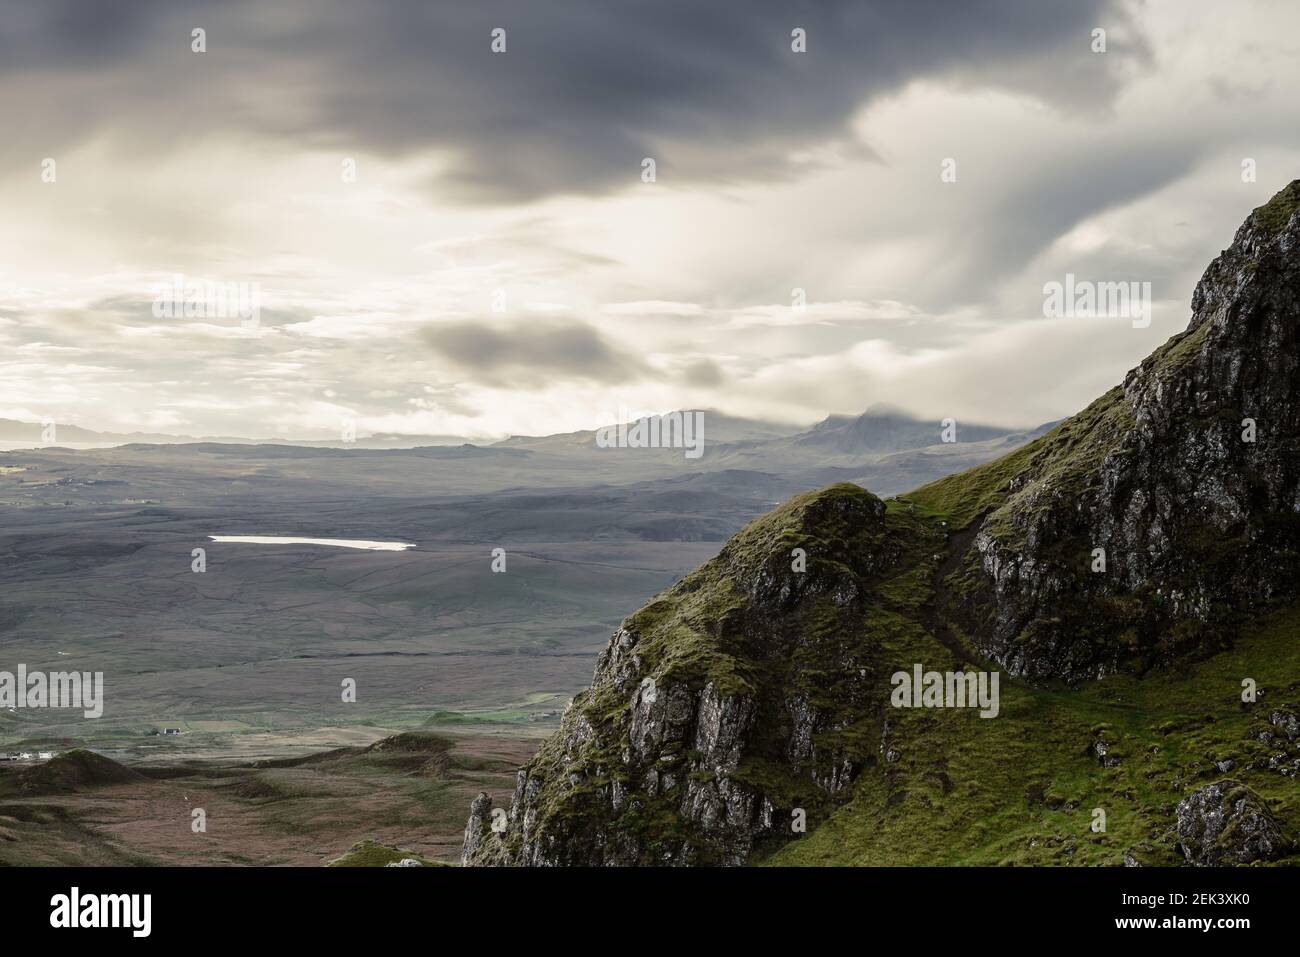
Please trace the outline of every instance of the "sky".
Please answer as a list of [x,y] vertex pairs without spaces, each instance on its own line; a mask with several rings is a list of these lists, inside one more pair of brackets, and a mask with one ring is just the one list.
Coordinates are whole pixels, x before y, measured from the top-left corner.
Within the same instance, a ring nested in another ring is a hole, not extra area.
[[[0,2],[0,418],[69,423],[101,430],[301,438],[386,432],[484,437],[569,431],[682,407],[797,424],[884,404],[926,417],[1030,426],[1077,412],[1188,321],[1193,285],[1249,212],[1300,173],[1300,6],[1283,0],[1189,0],[726,2],[511,2],[126,0],[110,4]],[[1119,316],[1047,314],[1044,287],[1071,275],[1086,282],[1149,282],[1150,324]],[[216,287],[241,291],[258,309],[186,315],[184,300]],[[182,309],[166,308],[178,282]]]

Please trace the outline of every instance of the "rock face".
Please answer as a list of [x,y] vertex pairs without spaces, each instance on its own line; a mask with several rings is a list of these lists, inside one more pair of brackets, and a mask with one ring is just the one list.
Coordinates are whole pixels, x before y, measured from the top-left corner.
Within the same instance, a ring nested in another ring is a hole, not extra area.
[[1206,866],[1237,865],[1276,859],[1287,850],[1287,841],[1262,800],[1254,791],[1234,780],[1226,780],[1200,788],[1177,806],[1177,833],[1188,863]]
[[[885,503],[856,485],[839,485],[801,496],[747,526],[714,558],[624,621],[597,660],[591,687],[575,696],[555,733],[520,772],[508,810],[482,794],[473,802],[462,855],[465,865],[741,864],[760,857],[848,800],[856,778],[869,771],[890,783],[889,806],[910,798],[893,784],[912,759],[904,724],[926,721],[890,709],[890,675],[937,654],[951,660],[925,663],[959,670],[982,655],[1017,676],[1074,681],[1202,656],[1231,640],[1237,614],[1274,599],[1300,594],[1300,180],[1253,213],[1196,287],[1191,323],[1088,409],[1008,456]],[[1262,803],[1244,788],[1226,782],[1188,798],[1177,812],[1184,848],[1200,862],[1267,858],[1281,840]],[[1103,735],[1083,747],[1103,769],[1120,767],[1120,754]],[[1295,735],[1295,717],[1289,711],[1270,722],[1278,734]],[[936,754],[932,777],[946,797],[951,785]]]
[[867,594],[882,574],[894,567],[901,550],[878,497],[846,484],[798,498],[739,533],[717,557],[625,622],[598,658],[591,688],[579,694],[565,712],[559,730],[520,773],[509,809],[494,830],[490,798],[482,794],[473,804],[462,857],[466,864],[738,864],[747,860],[762,840],[788,834],[799,811],[808,816],[834,803],[866,764],[875,762],[888,688],[881,679],[870,635],[860,625]]
[[1129,373],[1123,384],[1022,452],[1004,500],[979,521],[969,576],[979,595],[965,609],[984,651],[1018,675],[1079,680],[1121,670],[1138,670],[1224,647],[1234,614],[1295,590],[1300,542],[1300,220],[1300,180],[1247,218],[1230,247],[1211,264],[1195,290],[1191,325]]
[[1283,709],[1274,709],[1269,716],[1269,723],[1277,728],[1279,732],[1285,736],[1288,741],[1300,738],[1300,717],[1291,711]]

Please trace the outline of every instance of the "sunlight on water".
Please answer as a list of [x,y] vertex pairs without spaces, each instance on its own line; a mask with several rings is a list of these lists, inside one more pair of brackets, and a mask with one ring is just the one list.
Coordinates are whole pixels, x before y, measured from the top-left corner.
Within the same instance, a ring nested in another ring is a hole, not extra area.
[[393,551],[401,551],[415,547],[414,543],[387,542],[359,540],[269,536],[222,536],[212,535],[208,537],[216,542],[229,543],[284,544],[310,544],[368,550]]

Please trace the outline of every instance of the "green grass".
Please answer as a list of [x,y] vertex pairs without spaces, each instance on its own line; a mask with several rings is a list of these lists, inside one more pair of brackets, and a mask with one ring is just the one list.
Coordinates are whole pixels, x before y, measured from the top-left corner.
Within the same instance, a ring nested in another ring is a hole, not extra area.
[[947,522],[953,530],[961,530],[988,513],[990,518],[984,530],[1010,538],[1024,526],[1023,513],[1052,504],[1063,497],[1079,495],[1095,478],[1107,455],[1120,450],[1124,435],[1133,427],[1133,414],[1121,387],[1117,386],[1045,435],[1000,459],[936,481],[898,498],[898,503],[916,505],[920,514]]
[[1300,180],[1295,180],[1272,197],[1269,202],[1254,210],[1253,217],[1255,224],[1271,235],[1276,235],[1283,230],[1300,203]]
[[[983,720],[970,711],[896,709],[891,740],[902,754],[898,762],[859,778],[851,801],[819,828],[786,844],[768,863],[791,865],[870,865],[1120,864],[1129,849],[1150,864],[1183,862],[1173,847],[1174,806],[1192,790],[1228,776],[1242,781],[1261,795],[1290,838],[1300,836],[1300,791],[1295,780],[1265,767],[1244,770],[1251,761],[1262,765],[1271,751],[1255,739],[1272,707],[1300,699],[1300,644],[1293,639],[1300,626],[1300,604],[1278,610],[1248,629],[1234,650],[1177,670],[1144,677],[1113,676],[1075,690],[1032,688],[1002,675],[1000,716]],[[1106,769],[1086,749],[1103,735],[1122,765]],[[921,661],[938,652],[927,637],[897,653]],[[1263,694],[1256,705],[1241,703],[1241,680],[1252,677]],[[1106,812],[1106,832],[1092,831],[1094,807]],[[1224,774],[1214,762],[1234,759],[1236,767]],[[1286,859],[1300,865],[1300,853]],[[1300,754],[1294,745],[1287,760]]]
[[962,529],[1007,500],[1010,482],[1027,469],[1039,452],[1048,444],[1054,431],[997,460],[934,482],[893,500],[901,505],[914,505],[920,515],[947,522],[954,531]]
[[[889,675],[917,664],[946,671],[978,658],[950,611],[939,572],[952,558],[950,534],[1008,491],[1008,480],[1025,468],[1067,485],[1104,458],[1129,412],[1117,389],[1080,416],[1010,457],[887,503],[849,485],[799,497],[740,532],[719,555],[627,619],[642,667],[662,689],[678,681],[697,693],[706,682],[751,699],[756,715],[742,762],[731,776],[771,799],[779,820],[802,806],[811,828],[804,836],[763,841],[754,851],[754,862],[803,865],[1119,864],[1128,853],[1149,864],[1181,864],[1172,833],[1175,805],[1193,789],[1227,776],[1242,780],[1265,800],[1288,834],[1300,834],[1300,801],[1294,781],[1263,765],[1273,752],[1256,738],[1271,707],[1300,700],[1300,605],[1277,610],[1248,629],[1233,651],[1142,677],[1116,675],[1081,686],[1027,685],[1001,672],[1000,716],[985,720],[975,710],[891,709]],[[643,864],[689,841],[706,864],[717,851],[679,813],[681,790],[650,797],[625,772],[631,690],[601,681],[574,700],[596,735],[571,752],[562,733],[547,740],[527,769],[541,783],[538,822],[577,861],[612,832],[636,845]],[[812,784],[811,767],[793,768],[784,750],[790,735],[786,701],[799,696],[821,714],[814,742],[819,776],[849,757],[858,775],[846,792],[833,796]],[[660,756],[656,766],[683,782],[710,777],[683,748]],[[638,798],[612,817],[606,790],[617,779]],[[805,547],[809,560],[806,580],[788,573],[792,547]],[[1239,701],[1243,677],[1254,678],[1264,695],[1249,708]],[[1104,767],[1090,746],[1103,739],[1120,766]],[[833,589],[850,579],[858,590],[853,601],[831,600]],[[885,724],[896,762],[880,757]],[[1097,808],[1105,811],[1105,832],[1091,829]],[[1234,761],[1226,775],[1216,764]]]
[[384,867],[391,863],[396,863],[408,858],[416,859],[424,866],[447,866],[440,862],[425,858],[413,852],[370,840],[363,840],[352,847],[348,853],[330,862],[329,867]]

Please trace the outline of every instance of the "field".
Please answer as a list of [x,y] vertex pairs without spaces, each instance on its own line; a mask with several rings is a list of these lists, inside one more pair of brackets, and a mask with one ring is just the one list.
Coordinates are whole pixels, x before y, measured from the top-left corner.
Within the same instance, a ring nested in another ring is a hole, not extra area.
[[[225,445],[136,445],[119,448],[14,450],[0,454],[0,671],[103,672],[103,716],[87,719],[80,709],[0,708],[0,752],[90,749],[144,775],[32,798],[32,803],[0,813],[0,859],[12,863],[123,861],[318,864],[333,860],[361,840],[396,843],[433,861],[454,859],[470,800],[480,787],[500,793],[591,675],[596,656],[625,615],[711,557],[746,522],[857,459],[882,482],[910,482],[998,454],[1014,437],[950,447],[865,455],[845,452],[841,438],[822,458],[782,435],[763,444],[740,435],[697,467],[672,450],[649,450],[649,457],[596,455],[581,436],[509,441],[501,446],[371,450]],[[423,778],[369,759],[257,768],[337,748],[360,748],[402,731],[452,735],[451,772]],[[217,534],[413,542],[406,551],[368,551],[319,545],[213,542]],[[191,836],[184,815],[199,802],[215,815],[206,837]],[[762,459],[776,472],[729,467]],[[910,423],[907,435],[928,436],[929,425]]]
[[[70,751],[42,765],[0,765],[0,865],[275,865],[322,866],[344,857],[360,842],[378,842],[430,862],[457,863],[468,804],[481,789],[503,798],[513,788],[515,766],[531,754],[536,742],[521,736],[505,737],[481,732],[450,735],[408,734],[369,744],[373,736],[358,728],[354,736],[369,743],[310,753],[300,758],[234,762],[209,755],[164,766],[145,763],[127,766],[85,751]],[[284,744],[310,748],[311,741],[300,737]],[[202,811],[203,830],[195,830],[195,811]]]

